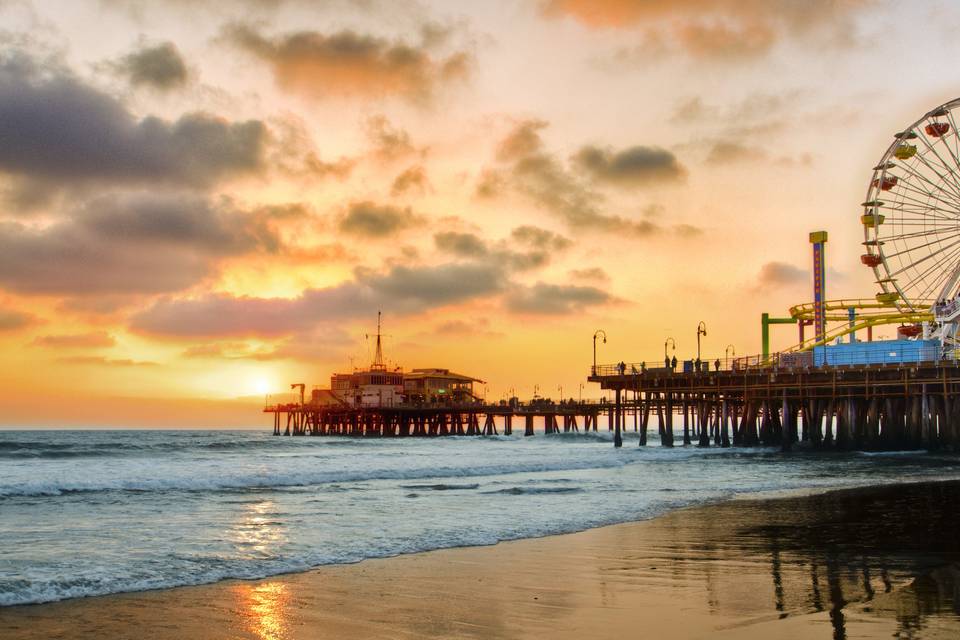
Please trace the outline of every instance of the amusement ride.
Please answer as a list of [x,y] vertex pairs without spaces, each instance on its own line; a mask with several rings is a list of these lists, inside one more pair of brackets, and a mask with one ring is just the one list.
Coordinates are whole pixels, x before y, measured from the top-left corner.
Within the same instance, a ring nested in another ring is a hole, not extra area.
[[[765,323],[797,322],[800,326],[800,342],[780,353],[804,352],[832,342],[846,335],[881,325],[898,325],[898,337],[940,341],[941,357],[955,357],[960,319],[960,138],[953,112],[960,104],[959,98],[932,109],[899,132],[873,168],[860,218],[864,232],[862,263],[873,270],[880,290],[873,299],[854,299],[819,301],[797,305],[790,309],[790,318],[764,319]],[[818,311],[822,316],[822,329],[805,339],[802,327],[815,324]]]

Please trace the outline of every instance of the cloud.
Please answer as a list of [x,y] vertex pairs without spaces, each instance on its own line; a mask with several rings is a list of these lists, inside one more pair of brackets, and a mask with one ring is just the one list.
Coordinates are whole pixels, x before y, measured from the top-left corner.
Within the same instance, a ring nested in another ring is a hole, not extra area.
[[797,267],[788,263],[773,261],[764,264],[761,268],[758,277],[758,283],[761,287],[781,285],[791,285],[808,282],[810,278],[810,274],[807,270]]
[[528,246],[541,250],[562,251],[573,245],[572,241],[565,237],[548,230],[529,225],[523,225],[512,230],[511,237],[519,243]]
[[[686,172],[670,153],[641,146],[632,147],[620,152],[586,146],[575,156],[569,169],[554,155],[545,151],[541,132],[547,125],[542,119],[518,122],[498,146],[496,156],[502,167],[482,172],[476,195],[483,197],[494,197],[507,188],[523,195],[564,221],[570,228],[639,237],[647,236],[664,231],[661,226],[647,219],[636,220],[604,212],[605,196],[591,187],[590,182],[610,182],[620,185],[641,183],[658,177],[673,183]],[[662,153],[668,154],[667,162],[663,161]]]
[[711,148],[706,159],[707,164],[719,165],[743,163],[760,162],[768,159],[768,154],[764,149],[746,145],[737,142],[729,141],[718,141]]
[[422,218],[412,213],[409,207],[401,208],[390,205],[381,205],[368,201],[363,201],[350,204],[346,212],[340,218],[338,224],[339,230],[345,233],[373,238],[383,238],[422,224]]
[[28,226],[20,223],[0,222],[0,286],[25,294],[58,294],[70,296],[102,296],[106,294],[160,293],[184,289],[215,273],[219,259],[254,252],[277,252],[281,242],[269,222],[270,210],[241,211],[224,201],[214,203],[196,196],[162,195],[142,196],[106,196],[87,202],[72,212],[70,217],[45,227]]
[[32,325],[36,320],[34,316],[27,313],[14,310],[4,310],[0,309],[0,332],[11,331],[15,331]]
[[591,267],[593,268],[575,269],[568,272],[571,278],[582,280],[604,282],[610,281],[610,277],[605,270],[599,267]]
[[558,285],[539,282],[530,287],[518,287],[512,290],[506,297],[506,305],[509,310],[520,313],[551,315],[559,315],[568,314],[587,306],[600,305],[614,301],[607,292],[592,286]]
[[657,147],[635,146],[618,151],[594,146],[583,146],[573,158],[575,164],[597,181],[623,187],[632,187],[659,182],[669,182],[681,180],[686,176],[686,170],[678,161],[675,155],[669,151]]
[[101,331],[80,334],[52,335],[39,336],[34,339],[32,345],[59,349],[62,348],[106,348],[115,346],[116,342],[115,338],[106,332]]
[[287,91],[318,99],[332,95],[370,97],[398,96],[418,101],[431,98],[441,87],[468,77],[472,58],[466,51],[455,51],[444,57],[437,55],[428,47],[345,30],[327,34],[316,31],[300,31],[272,37],[266,36],[250,25],[236,24],[224,29],[225,39],[269,64],[278,86]]
[[434,235],[435,245],[439,250],[462,257],[470,257],[474,258],[486,256],[490,250],[485,241],[477,235],[472,233],[448,232],[441,232]]
[[489,338],[502,337],[503,334],[489,329],[490,321],[485,318],[479,318],[469,321],[456,319],[443,322],[437,325],[429,332],[425,332],[423,337],[427,338],[435,336],[464,337],[468,336]]
[[174,43],[168,41],[153,45],[144,45],[110,64],[116,73],[127,78],[132,86],[146,86],[161,91],[168,91],[186,86],[189,74],[187,67],[178,49]]
[[365,133],[373,148],[371,154],[374,159],[384,163],[393,162],[414,155],[423,156],[427,153],[427,148],[419,148],[413,144],[409,132],[392,124],[387,118],[378,114],[367,119],[365,123]]
[[391,187],[391,195],[395,197],[413,191],[421,195],[425,194],[429,186],[424,167],[421,165],[416,165],[408,168],[396,177]]
[[30,58],[9,54],[0,58],[0,161],[0,171],[59,186],[65,183],[96,182],[155,184],[162,182],[196,186],[210,184],[224,178],[257,172],[262,168],[268,140],[268,130],[262,121],[232,122],[208,113],[188,113],[173,121],[150,116],[138,120],[116,99],[82,83],[63,69],[39,68]]
[[236,297],[225,294],[209,294],[195,298],[163,299],[133,316],[130,323],[133,329],[150,334],[199,337],[222,336],[280,336],[309,330],[321,324],[359,317],[371,317],[381,308],[384,312],[404,315],[421,313],[440,307],[496,294],[506,287],[506,274],[501,266],[482,263],[452,263],[420,267],[395,266],[384,272],[357,268],[354,279],[329,288],[307,290],[295,298]]
[[819,45],[846,46],[856,37],[855,19],[862,10],[876,4],[871,0],[810,0],[803,2],[787,0],[546,0],[540,3],[542,14],[548,17],[567,16],[592,29],[623,29],[636,28],[645,30],[645,41],[657,42],[662,49],[670,45],[692,56],[703,59],[745,60],[765,55],[780,41],[790,38],[813,38]]

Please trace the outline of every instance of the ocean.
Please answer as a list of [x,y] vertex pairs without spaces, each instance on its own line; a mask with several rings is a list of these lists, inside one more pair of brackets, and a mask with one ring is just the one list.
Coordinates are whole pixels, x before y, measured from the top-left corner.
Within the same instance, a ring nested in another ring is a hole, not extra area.
[[661,448],[653,432],[650,447],[637,448],[635,435],[628,431],[623,449],[613,449],[610,432],[523,436],[398,439],[295,438],[271,436],[267,431],[92,430],[63,431],[0,431],[0,606],[212,582],[229,578],[260,578],[319,566],[449,547],[493,544],[500,541],[571,532],[608,524],[646,519],[683,507],[735,498],[915,480],[960,478],[960,457],[927,453],[782,453],[775,449]]

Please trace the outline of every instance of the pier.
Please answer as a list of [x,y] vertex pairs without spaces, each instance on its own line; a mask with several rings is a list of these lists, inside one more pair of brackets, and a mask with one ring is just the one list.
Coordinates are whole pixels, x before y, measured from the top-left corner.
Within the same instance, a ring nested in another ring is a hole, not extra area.
[[[612,425],[616,433],[615,443],[620,446],[627,412],[639,412],[639,445],[646,445],[650,416],[656,415],[662,446],[671,447],[678,441],[685,445],[714,446],[777,446],[787,451],[799,443],[814,449],[839,450],[896,450],[925,449],[960,450],[960,362],[952,358],[893,364],[857,365],[790,366],[775,358],[765,361],[758,358],[754,365],[739,359],[733,367],[680,373],[669,368],[647,369],[643,363],[595,366],[588,379],[614,392]],[[681,433],[674,431],[674,415],[682,415]]]
[[[273,413],[273,435],[297,436],[408,437],[483,436],[513,434],[515,424],[527,436],[533,436],[539,422],[545,434],[577,432],[597,431],[599,418],[603,413],[614,416],[614,404],[552,403],[540,403],[528,405],[490,405],[479,403],[439,406],[398,405],[394,406],[319,406],[308,403],[271,404],[264,408],[264,413]],[[627,409],[621,405],[620,416]]]

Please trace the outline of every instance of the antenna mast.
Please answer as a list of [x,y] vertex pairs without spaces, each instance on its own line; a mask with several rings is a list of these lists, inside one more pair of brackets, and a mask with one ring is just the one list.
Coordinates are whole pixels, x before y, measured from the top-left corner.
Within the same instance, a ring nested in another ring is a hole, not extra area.
[[382,311],[378,311],[378,320],[376,338],[376,347],[374,360],[370,370],[385,370],[386,368],[383,361],[382,347],[381,320]]

